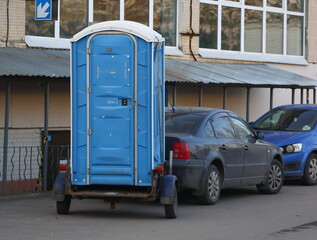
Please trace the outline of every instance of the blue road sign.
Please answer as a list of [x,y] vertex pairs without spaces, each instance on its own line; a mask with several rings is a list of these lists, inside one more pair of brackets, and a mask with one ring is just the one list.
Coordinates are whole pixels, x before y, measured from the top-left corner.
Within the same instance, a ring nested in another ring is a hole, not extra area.
[[35,19],[38,20],[51,20],[52,16],[52,0],[35,0]]

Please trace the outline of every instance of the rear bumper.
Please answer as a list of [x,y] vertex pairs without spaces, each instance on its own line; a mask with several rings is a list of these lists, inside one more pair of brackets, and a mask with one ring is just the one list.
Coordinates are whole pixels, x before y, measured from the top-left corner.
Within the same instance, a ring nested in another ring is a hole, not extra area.
[[180,190],[189,189],[197,191],[201,190],[202,185],[201,182],[204,171],[205,161],[201,160],[190,160],[176,159],[174,160],[173,161],[173,173],[178,179],[178,183]]

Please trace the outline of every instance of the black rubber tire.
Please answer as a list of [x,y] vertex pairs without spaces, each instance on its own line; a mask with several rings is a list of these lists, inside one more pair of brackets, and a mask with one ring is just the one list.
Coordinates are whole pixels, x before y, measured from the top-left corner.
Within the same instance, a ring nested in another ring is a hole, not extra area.
[[210,165],[205,175],[203,182],[204,192],[200,199],[201,204],[208,205],[213,205],[217,203],[219,199],[222,185],[221,178],[219,171],[216,166],[212,165]]
[[171,204],[166,204],[164,205],[165,213],[166,218],[173,219],[175,219],[177,216],[178,200],[178,195],[176,185],[174,188],[173,199],[173,203]]
[[260,193],[269,194],[274,194],[278,193],[281,189],[283,185],[284,179],[283,167],[281,163],[281,162],[276,159],[275,158],[272,162],[267,179],[266,183],[257,185],[257,188]]
[[311,154],[310,154],[307,160],[305,165],[304,174],[302,180],[304,184],[309,185],[316,185],[317,183],[317,154],[313,153]]
[[65,195],[64,201],[58,201],[56,202],[56,206],[57,214],[64,215],[68,214],[69,212],[70,207],[71,203],[71,196],[69,195]]

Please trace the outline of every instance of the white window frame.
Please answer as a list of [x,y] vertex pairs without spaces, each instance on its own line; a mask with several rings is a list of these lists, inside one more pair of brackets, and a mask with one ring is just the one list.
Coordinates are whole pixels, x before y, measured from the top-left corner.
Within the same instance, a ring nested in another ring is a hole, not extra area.
[[[299,65],[309,65],[305,57],[305,41],[306,11],[306,7],[307,1],[305,0],[303,1],[304,7],[303,5],[304,12],[292,12],[287,10],[287,0],[282,0],[282,8],[270,7],[267,6],[267,0],[263,0],[263,6],[261,7],[245,5],[245,0],[240,0],[240,2],[233,2],[226,0],[220,0],[216,1],[212,0],[200,0],[200,3],[211,4],[218,6],[217,33],[217,49],[199,48],[199,54],[205,58],[226,59],[239,60],[263,62],[282,63],[294,64]],[[235,51],[221,50],[221,44],[222,10],[222,6],[229,7],[236,7],[241,9],[240,51]],[[244,14],[246,9],[251,10],[255,10],[262,11],[263,15],[262,34],[262,52],[260,53],[245,52],[244,45],[244,23]],[[266,53],[266,12],[283,13],[283,54],[270,54]],[[302,46],[303,56],[287,55],[287,15],[298,16],[303,17],[303,44]]]
[[[64,38],[60,38],[60,0],[58,0],[58,8],[57,19],[54,25],[55,29],[54,30],[54,37],[45,37],[26,35],[25,37],[25,41],[28,46],[33,47],[53,48],[58,49],[70,49],[71,44],[69,39]],[[179,18],[179,8],[180,0],[176,0],[176,46],[165,46],[165,55],[183,56],[184,54],[180,51],[178,47],[179,39],[179,28],[178,24]],[[88,25],[93,24],[93,12],[94,0],[88,0]],[[149,27],[153,29],[153,18],[154,4],[154,0],[149,0]],[[124,20],[124,0],[120,0],[120,7],[119,20]]]

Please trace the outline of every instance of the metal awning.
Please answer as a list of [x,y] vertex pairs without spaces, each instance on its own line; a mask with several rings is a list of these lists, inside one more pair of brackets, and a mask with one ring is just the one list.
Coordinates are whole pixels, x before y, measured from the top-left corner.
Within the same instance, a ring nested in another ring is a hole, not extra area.
[[317,80],[309,78],[264,64],[235,64],[221,63],[199,62],[185,60],[171,59],[166,59],[166,82],[170,84],[179,85],[187,84],[194,85],[210,85],[215,86],[249,87],[282,88],[315,88],[317,85]]
[[[315,88],[317,85],[317,80],[309,78],[264,64],[235,64],[221,63],[199,62],[175,59],[166,59],[166,83],[170,85],[206,85],[228,87],[254,87],[277,88]],[[70,54],[69,50],[55,50],[24,48],[4,47],[0,49],[0,76],[17,76],[40,77],[61,78],[59,77],[70,78]]]
[[0,76],[15,76],[38,77],[49,77],[51,78],[70,77],[70,59],[68,50],[52,50],[42,49],[24,48],[6,47],[2,47],[0,50]]

